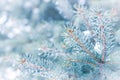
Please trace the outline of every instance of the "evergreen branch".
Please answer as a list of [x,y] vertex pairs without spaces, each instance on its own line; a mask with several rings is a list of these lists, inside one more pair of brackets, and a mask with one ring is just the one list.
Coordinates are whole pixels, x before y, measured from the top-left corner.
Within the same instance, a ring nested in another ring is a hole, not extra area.
[[105,57],[106,45],[106,39],[104,34],[102,34],[103,44],[102,57],[102,61],[104,61]]
[[[79,62],[81,63],[84,61],[80,60],[76,60],[70,59],[67,61],[74,62]],[[86,63],[92,65],[95,67],[96,67],[96,64],[86,61],[86,62],[83,63]]]
[[[92,36],[93,34],[93,32],[91,28],[90,24],[84,15],[82,15],[82,18],[85,22],[88,28],[88,29],[91,33]],[[84,12],[81,8],[77,8],[77,12],[80,14]]]
[[[104,41],[102,43],[103,47],[102,51],[102,55],[101,59],[103,63],[105,58],[106,45],[106,39],[104,31],[104,28],[103,23],[100,27],[99,25],[100,29],[101,33],[100,31],[102,41]],[[99,13],[97,13],[97,15],[99,19],[100,22],[102,22],[101,17],[102,19],[102,15]]]
[[68,30],[68,31],[70,35],[79,45],[84,51],[88,54],[95,60],[98,62],[99,62],[93,53],[90,52],[81,41],[79,41],[77,37],[74,35],[72,30]]
[[20,64],[26,64],[30,67],[41,70],[49,70],[41,66],[38,66],[34,64],[29,62],[25,59],[21,59],[23,60],[20,60]]

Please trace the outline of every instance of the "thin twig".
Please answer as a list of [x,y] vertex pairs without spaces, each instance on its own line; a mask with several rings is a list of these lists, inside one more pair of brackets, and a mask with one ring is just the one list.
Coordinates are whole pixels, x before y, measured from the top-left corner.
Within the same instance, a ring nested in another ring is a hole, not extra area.
[[[91,28],[90,24],[84,15],[81,15],[87,26],[89,31],[91,32],[91,35],[93,35],[93,32]],[[79,8],[77,8],[78,13],[80,14],[84,12],[84,11]]]
[[99,62],[96,57],[95,57],[93,53],[92,53],[86,48],[84,44],[80,42],[76,36],[74,35],[72,30],[68,30],[68,31],[70,35],[79,45],[84,51],[88,54],[95,60]]
[[41,66],[38,66],[34,64],[29,62],[25,59],[21,59],[23,60],[20,60],[20,64],[25,64],[30,65],[28,66],[36,69],[45,70],[49,70]]
[[[106,39],[104,31],[104,28],[103,23],[100,27],[99,25],[100,29],[101,33],[100,31],[102,42],[103,40],[102,44],[103,46],[102,52],[102,56],[101,59],[103,63],[105,59],[105,55],[106,51],[105,53],[106,49]],[[99,19],[100,22],[102,22],[101,17],[102,19],[102,15],[99,13],[97,13],[97,15]]]
[[[70,62],[78,62],[82,63],[83,61],[79,60],[77,60],[69,59]],[[83,63],[85,63],[95,66],[97,65],[95,64],[87,61],[85,62]]]

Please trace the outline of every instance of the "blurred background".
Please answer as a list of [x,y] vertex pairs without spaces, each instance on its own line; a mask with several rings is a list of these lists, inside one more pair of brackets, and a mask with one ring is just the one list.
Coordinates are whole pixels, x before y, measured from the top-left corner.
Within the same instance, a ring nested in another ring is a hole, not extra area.
[[37,80],[37,78],[32,78],[22,74],[22,73],[18,68],[20,58],[21,60],[21,55],[24,53],[30,52],[40,48],[52,48],[54,47],[58,49],[62,50],[63,44],[62,45],[63,38],[61,37],[61,33],[63,33],[63,25],[67,22],[71,20],[74,14],[74,6],[77,5],[81,5],[79,6],[84,7],[87,9],[93,8],[97,6],[98,6],[105,9],[105,10],[109,9],[113,10],[114,14],[117,14],[118,19],[119,19],[116,27],[114,27],[116,41],[118,46],[116,49],[120,51],[120,47],[119,49],[120,43],[120,17],[120,1],[118,0],[0,0],[0,80]]

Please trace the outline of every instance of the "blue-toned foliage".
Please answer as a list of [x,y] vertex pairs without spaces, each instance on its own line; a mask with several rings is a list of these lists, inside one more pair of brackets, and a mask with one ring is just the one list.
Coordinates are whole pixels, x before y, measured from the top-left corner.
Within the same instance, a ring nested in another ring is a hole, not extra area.
[[[114,26],[115,21],[113,16],[111,12],[112,11],[107,11],[99,9],[95,9],[95,10],[92,9],[88,10],[83,8],[77,7],[75,7],[76,11],[75,13],[76,13],[74,17],[71,22],[66,25],[65,26],[65,31],[64,35],[65,39],[64,38],[64,43],[66,47],[65,51],[71,56],[69,61],[68,74],[70,70],[70,74],[71,73],[78,76],[79,77],[81,77],[81,75],[90,74],[96,75],[97,77],[97,71],[99,74],[103,74],[102,73],[100,70],[104,68],[104,67],[107,63],[107,56],[111,54],[111,52],[113,49],[115,45],[115,41],[113,29],[112,29],[115,25]],[[95,79],[89,79],[92,80],[97,80],[96,77]],[[91,77],[90,76],[86,79],[84,80],[89,80],[87,79]]]
[[27,66],[28,70],[27,68],[28,72],[30,69],[30,73],[31,71],[32,73],[45,71],[46,72],[48,70],[54,69],[55,68],[59,58],[57,57],[59,57],[56,50],[36,50],[34,51],[29,53],[23,54],[23,58],[24,62],[22,63],[26,69]]
[[[101,78],[104,79],[106,78],[106,75],[104,75],[104,70],[108,70],[112,68],[108,66],[107,66],[109,62],[107,61],[108,57],[111,53],[111,50],[114,48],[115,44],[114,33],[111,29],[115,26],[113,24],[115,23],[113,17],[113,16],[110,11],[108,12],[103,10],[97,9],[93,10],[93,9],[88,10],[83,8],[77,7],[75,7],[76,10],[75,15],[70,22],[69,22],[63,27],[65,28],[63,32],[62,36],[65,36],[63,37],[59,36],[61,40],[60,43],[63,41],[64,48],[62,51],[60,47],[56,47],[57,44],[54,41],[54,46],[51,47],[55,47],[60,49],[59,50],[53,49],[49,49],[45,48],[28,53],[23,54],[23,58],[21,61],[22,69],[32,74],[40,74],[41,77],[44,77],[45,80],[53,79],[54,77],[57,78],[62,72],[65,76],[59,77],[59,80],[62,80],[63,78],[69,80],[100,80]],[[45,40],[54,35],[51,35],[49,34],[49,29],[46,29],[49,35],[44,36]],[[55,77],[55,73],[57,76]],[[51,33],[53,34],[54,33],[50,32]],[[48,44],[50,44],[49,41]],[[51,31],[52,31],[52,29],[50,30]],[[64,77],[67,76],[66,78]]]
[[[119,26],[119,21],[116,26],[117,19],[115,15],[119,15],[116,9],[118,8],[110,5],[113,9],[108,11],[109,6],[105,6],[108,1],[102,0],[0,0],[0,80],[119,80],[120,67],[120,63],[119,54],[120,50],[119,46],[120,42],[120,38],[119,33],[120,33]],[[100,2],[97,4],[99,7],[96,7],[96,2]],[[117,0],[110,0],[110,3]],[[104,4],[101,5],[102,1]],[[115,39],[114,37],[115,34]]]

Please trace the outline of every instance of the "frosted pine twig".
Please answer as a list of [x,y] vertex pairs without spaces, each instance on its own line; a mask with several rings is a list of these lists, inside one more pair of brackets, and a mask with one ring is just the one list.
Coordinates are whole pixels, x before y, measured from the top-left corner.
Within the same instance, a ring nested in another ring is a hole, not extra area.
[[41,66],[38,66],[29,62],[25,59],[21,59],[23,60],[20,60],[20,64],[23,64],[21,65],[28,64],[26,65],[32,68],[42,70],[46,70],[47,72],[47,69]]
[[101,13],[99,12],[96,13],[96,14],[98,17],[98,21],[100,22],[100,26],[98,26],[100,29],[100,36],[102,40],[103,50],[102,48],[102,52],[101,55],[102,53],[101,59],[103,63],[104,63],[106,52],[106,39],[105,32],[104,31],[106,26],[104,26],[102,19],[103,17]]
[[[82,63],[84,61],[80,60],[76,60],[70,59],[67,61],[73,62],[77,62]],[[83,63],[89,64],[95,67],[98,65],[95,64],[87,61]]]
[[92,36],[93,34],[93,30],[92,32],[91,26],[88,20],[87,20],[85,15],[83,14],[85,11],[79,7],[75,7],[76,10],[79,16],[80,14],[82,18],[86,24],[88,28],[88,29],[91,33]]
[[72,30],[69,29],[68,31],[71,37],[77,42],[79,46],[81,46],[82,49],[95,60],[98,61],[96,57],[95,58],[94,54],[89,51],[82,42],[80,42],[78,38],[74,35]]

